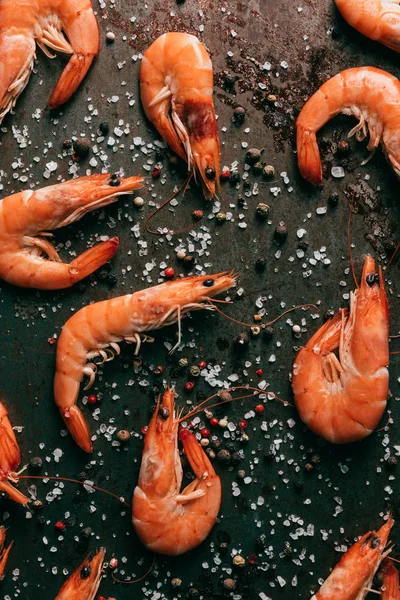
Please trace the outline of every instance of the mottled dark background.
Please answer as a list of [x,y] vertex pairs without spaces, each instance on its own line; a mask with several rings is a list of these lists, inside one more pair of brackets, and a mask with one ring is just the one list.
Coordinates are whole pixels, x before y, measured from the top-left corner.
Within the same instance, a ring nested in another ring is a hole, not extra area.
[[[104,2],[104,8],[94,1],[101,29],[102,49],[86,80],[70,102],[59,111],[51,112],[45,106],[65,60],[61,56],[51,61],[39,51],[35,71],[16,108],[16,114],[5,119],[0,139],[2,196],[29,186],[42,186],[70,176],[71,157],[62,152],[62,140],[82,135],[95,138],[100,122],[108,122],[116,145],[98,144],[110,169],[136,175],[153,155],[129,149],[135,136],[150,144],[158,137],[141,112],[138,90],[140,55],[159,34],[171,30],[197,33],[212,55],[215,75],[215,101],[221,140],[222,166],[237,160],[242,174],[244,165],[243,140],[251,147],[265,148],[263,158],[277,170],[277,184],[261,183],[261,177],[250,174],[249,181],[259,181],[259,195],[247,197],[247,209],[238,208],[239,190],[227,182],[221,188],[221,210],[233,212],[234,221],[220,225],[206,218],[212,211],[194,185],[174,210],[165,210],[153,224],[179,228],[191,222],[191,211],[202,207],[206,217],[193,231],[212,234],[207,257],[195,254],[198,265],[210,273],[236,267],[243,292],[226,311],[233,317],[252,323],[257,298],[264,295],[268,321],[286,308],[306,302],[320,303],[321,315],[317,321],[304,311],[289,315],[293,323],[306,325],[300,339],[295,339],[285,318],[275,327],[274,339],[253,338],[244,354],[236,353],[233,339],[243,328],[216,315],[197,314],[183,325],[185,346],[169,359],[163,341],[175,341],[175,326],[156,334],[156,344],[143,346],[141,370],[132,370],[132,346],[123,345],[122,357],[104,367],[93,391],[104,396],[99,406],[84,409],[93,433],[102,423],[135,432],[128,446],[118,448],[99,435],[91,458],[78,450],[69,437],[59,436],[63,426],[51,396],[56,347],[47,340],[59,331],[72,312],[91,302],[140,289],[159,280],[163,260],[180,274],[188,271],[175,257],[179,237],[187,248],[188,233],[168,241],[144,233],[144,220],[154,201],[165,199],[185,174],[172,174],[164,159],[165,184],[149,179],[142,196],[147,200],[142,211],[135,208],[130,197],[55,234],[62,256],[71,261],[70,250],[81,252],[100,235],[120,235],[121,245],[111,267],[118,280],[115,288],[97,275],[74,289],[54,294],[20,290],[2,283],[0,290],[0,390],[15,425],[25,426],[19,438],[23,465],[33,456],[41,456],[46,463],[39,473],[76,478],[84,469],[92,481],[130,500],[137,479],[142,445],[141,427],[148,422],[154,398],[153,386],[161,386],[163,380],[151,371],[162,364],[166,381],[176,381],[180,404],[213,390],[200,376],[190,397],[182,387],[191,378],[188,369],[178,369],[178,359],[185,356],[193,366],[201,359],[221,367],[220,381],[236,372],[239,383],[258,384],[256,369],[261,367],[272,391],[292,401],[289,374],[296,351],[321,324],[323,311],[347,305],[344,297],[354,286],[349,267],[346,232],[349,204],[343,191],[363,180],[351,229],[356,269],[359,275],[363,253],[372,252],[384,262],[398,236],[398,183],[380,151],[366,167],[360,167],[367,150],[352,139],[344,179],[332,180],[330,167],[341,163],[333,148],[356,122],[346,117],[337,118],[321,132],[326,178],[318,190],[300,180],[294,153],[294,121],[305,99],[329,77],[350,66],[375,65],[399,75],[398,56],[361,36],[344,23],[331,1],[193,1]],[[368,529],[378,527],[389,507],[398,518],[398,468],[388,468],[387,457],[395,454],[398,441],[398,356],[391,360],[390,408],[394,424],[358,444],[337,448],[322,442],[306,430],[294,409],[269,400],[263,418],[248,419],[248,445],[233,440],[233,448],[243,450],[246,458],[232,468],[215,462],[223,483],[223,499],[219,521],[203,546],[180,558],[156,558],[154,571],[137,586],[114,585],[108,570],[99,594],[123,600],[130,598],[226,598],[222,583],[232,566],[232,554],[238,550],[246,559],[246,566],[232,573],[237,582],[234,598],[258,599],[261,592],[272,599],[307,598],[338,560],[340,548]],[[38,512],[26,520],[24,508],[7,503],[0,508],[10,537],[15,543],[0,594],[2,598],[53,599],[65,579],[63,570],[73,571],[87,551],[102,545],[121,562],[117,577],[141,576],[152,561],[131,530],[130,510],[102,493],[91,494],[71,483],[57,487],[63,493],[48,505],[45,498],[55,484],[38,481],[37,494],[44,504],[45,525],[37,524]],[[392,333],[400,333],[398,260],[388,274]],[[219,409],[216,413],[236,423],[256,404],[256,400]],[[288,237],[279,257],[272,233],[281,220],[287,225]],[[304,258],[297,258],[297,229],[304,227],[309,245]],[[53,524],[68,513],[76,517],[76,525],[67,528],[61,538]],[[238,103],[246,108],[246,121],[240,128],[232,124],[232,110]],[[269,222],[256,221],[255,206],[262,201],[271,205]],[[327,206],[330,193],[339,192],[339,206],[317,216],[316,207]],[[324,245],[331,266],[307,263]],[[59,167],[46,182],[43,174],[49,161],[56,161]],[[131,132],[118,138],[113,132],[121,119]],[[156,261],[148,282],[142,275],[146,262]],[[80,531],[90,526],[94,534],[85,545]],[[265,533],[267,550],[260,552],[255,540]],[[256,272],[255,261],[265,257],[267,266],[264,272]],[[173,590],[169,582],[174,576],[183,579],[181,588]],[[147,241],[148,256],[139,256],[139,242]],[[239,468],[253,479],[248,485],[238,478]],[[117,35],[114,44],[105,44],[108,29]],[[269,461],[263,458],[273,444],[278,451]],[[76,171],[83,175],[91,165],[84,161]],[[239,484],[240,496],[232,497],[232,482]],[[309,473],[304,468],[313,455],[315,468]],[[26,138],[26,147],[20,148],[17,131]],[[139,222],[140,238],[135,238],[131,228]],[[64,453],[57,464],[53,453],[58,448]],[[97,422],[90,417],[94,409],[101,408]],[[276,186],[282,190],[276,198],[269,189]],[[238,228],[241,213],[248,228]],[[282,173],[286,171],[291,183],[284,185]],[[23,491],[34,482],[20,481]],[[259,427],[264,419],[269,424],[266,432]],[[266,61],[272,65],[269,72],[262,68]],[[230,541],[224,554],[221,541]],[[399,539],[397,525],[391,539]],[[40,119],[32,117],[39,107]]]

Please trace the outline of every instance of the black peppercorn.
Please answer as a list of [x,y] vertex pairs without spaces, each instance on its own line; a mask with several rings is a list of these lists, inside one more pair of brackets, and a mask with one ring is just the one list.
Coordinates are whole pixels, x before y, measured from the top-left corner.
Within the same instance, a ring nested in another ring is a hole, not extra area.
[[257,258],[255,265],[258,270],[264,270],[266,267],[266,259],[262,257],[258,257],[260,258]]
[[73,142],[73,147],[75,155],[79,158],[85,158],[89,153],[91,146],[90,140],[89,139],[84,137],[85,138],[79,138]]
[[108,123],[104,122],[101,122],[99,126],[99,130],[105,137],[109,132],[109,127]]
[[330,319],[334,317],[335,313],[335,311],[331,309],[327,309],[324,313],[323,315],[324,321],[328,321]]
[[280,223],[276,228],[274,234],[275,240],[280,243],[283,243],[286,239],[288,234],[286,225],[284,223]]
[[265,340],[269,340],[273,337],[274,333],[274,331],[273,327],[269,326],[267,327],[263,327],[263,336]]
[[337,205],[339,201],[339,194],[336,192],[334,192],[329,196],[328,201],[329,205],[333,207],[337,206]]
[[230,177],[230,183],[236,185],[240,180],[240,175],[238,171],[232,171]]
[[81,532],[81,536],[86,539],[90,537],[92,533],[92,529],[89,527],[85,527]]
[[35,469],[38,469],[42,467],[43,462],[41,458],[39,457],[32,457],[29,462],[30,466]]
[[348,154],[350,147],[348,142],[343,140],[341,142],[340,140],[337,146],[337,154],[342,156]]
[[224,87],[227,91],[231,91],[234,89],[236,78],[235,76],[230,74],[226,74],[224,80]]
[[261,156],[261,152],[259,149],[255,148],[249,148],[251,149],[247,150],[245,159],[248,164],[253,165],[256,163],[260,161]]
[[238,106],[234,109],[233,114],[233,121],[238,124],[242,124],[243,123],[245,119],[246,111],[242,106]]
[[249,343],[249,338],[247,334],[248,333],[242,333],[238,335],[234,338],[235,345],[239,348],[243,348],[246,347]]
[[218,451],[217,455],[217,459],[222,463],[226,464],[230,463],[231,459],[231,455],[229,451],[225,449],[222,449]]

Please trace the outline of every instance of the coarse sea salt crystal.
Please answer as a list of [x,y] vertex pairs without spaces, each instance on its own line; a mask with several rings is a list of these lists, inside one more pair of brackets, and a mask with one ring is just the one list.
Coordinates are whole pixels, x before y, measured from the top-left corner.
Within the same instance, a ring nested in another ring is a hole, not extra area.
[[334,166],[336,167],[332,167],[331,172],[332,176],[335,178],[343,178],[345,175],[344,169],[342,167]]

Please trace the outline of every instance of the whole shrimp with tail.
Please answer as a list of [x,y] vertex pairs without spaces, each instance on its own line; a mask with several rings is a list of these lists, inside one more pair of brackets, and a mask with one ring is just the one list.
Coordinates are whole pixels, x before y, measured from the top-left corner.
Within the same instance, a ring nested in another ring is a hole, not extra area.
[[168,32],[157,38],[144,54],[140,70],[140,90],[142,105],[147,116],[174,152],[187,162],[189,171],[199,176],[205,197],[211,199],[219,188],[220,172],[220,146],[214,106],[212,97],[213,91],[213,73],[211,60],[205,48],[195,36],[186,33]]
[[87,557],[82,563],[63,585],[55,600],[94,600],[101,581],[103,565],[106,550],[102,549],[97,552],[93,558]]
[[[333,443],[345,443],[357,441],[369,435],[376,427],[385,409],[388,394],[389,332],[389,311],[382,270],[380,266],[377,274],[374,259],[368,254],[365,259],[360,287],[350,294],[350,315],[346,309],[342,309],[319,329],[299,352],[294,362],[292,380],[295,403],[301,418],[314,433]],[[335,353],[338,349],[339,358]]]
[[377,532],[371,531],[362,536],[342,557],[316,594],[312,596],[311,600],[364,600],[370,590],[374,576],[382,560],[390,553],[391,549],[386,548],[389,534],[394,522],[390,515],[388,520]]
[[[49,49],[72,55],[60,77],[49,101],[50,108],[54,108],[66,102],[77,89],[88,71],[99,50],[99,30],[90,0],[1,0],[0,5],[0,123],[6,114],[14,107],[19,96],[27,84],[33,68],[37,44],[49,58],[55,58]],[[63,34],[64,30],[69,40]]]
[[400,81],[389,73],[373,67],[360,67],[346,70],[328,80],[306,103],[300,113],[296,122],[298,163],[301,174],[307,180],[316,185],[322,183],[322,168],[320,155],[317,143],[316,133],[331,119],[340,113],[355,116],[360,122],[349,132],[349,137],[355,134],[358,141],[364,140],[369,130],[369,140],[367,148],[372,154],[381,142],[386,155],[397,176],[400,176]]
[[133,524],[138,537],[148,549],[158,553],[176,556],[193,549],[205,540],[214,525],[219,512],[222,497],[221,482],[204,450],[195,437],[188,429],[181,428],[179,434],[186,456],[196,477],[186,488],[181,491],[183,473],[178,448],[178,432],[180,419],[176,417],[174,402],[174,390],[168,389],[165,393],[161,404],[160,397],[145,436],[142,460],[138,484],[134,491],[132,508]]
[[88,360],[99,359],[99,364],[112,360],[115,354],[120,354],[119,343],[125,340],[136,344],[135,355],[139,352],[141,341],[149,341],[148,332],[177,322],[179,336],[175,347],[179,346],[181,339],[180,320],[187,312],[202,309],[213,310],[212,297],[227,290],[235,284],[237,276],[223,272],[215,275],[205,275],[190,277],[168,282],[124,296],[88,305],[73,315],[64,326],[57,344],[56,370],[54,382],[54,395],[56,404],[67,427],[77,444],[87,452],[93,452],[89,428],[82,413],[76,404],[82,379],[85,375],[90,378],[85,390],[94,383],[97,366],[93,361],[86,365]]
[[400,6],[398,0],[335,0],[337,7],[345,20],[358,31],[369,38],[383,44],[396,52],[400,52]]
[[0,491],[4,492],[10,499],[20,504],[25,505],[30,502],[29,498],[15,488],[13,484],[17,483],[19,474],[17,471],[21,461],[20,450],[13,428],[8,417],[8,413],[4,405],[0,401]]
[[121,194],[126,194],[143,186],[143,177],[111,179],[109,173],[80,177],[66,182],[35,190],[25,190],[6,197],[0,203],[0,277],[10,283],[23,287],[52,290],[67,288],[78,282],[92,273],[113,257],[119,242],[118,238],[114,237],[91,248],[76,258],[69,264],[63,263],[55,249],[48,239],[51,235],[48,231],[68,225],[80,219],[87,213],[116,201]]

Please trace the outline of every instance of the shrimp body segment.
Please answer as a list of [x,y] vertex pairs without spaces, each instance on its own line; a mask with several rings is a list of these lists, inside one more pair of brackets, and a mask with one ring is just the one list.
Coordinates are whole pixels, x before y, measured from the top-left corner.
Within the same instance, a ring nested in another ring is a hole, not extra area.
[[389,73],[373,67],[361,67],[346,70],[328,80],[306,103],[300,113],[296,122],[298,163],[301,174],[307,180],[316,185],[322,183],[322,165],[316,137],[317,132],[331,119],[340,113],[356,116],[360,122],[350,131],[349,136],[356,135],[357,140],[361,141],[366,137],[369,129],[369,141],[366,149],[374,152],[381,142],[390,163],[396,174],[400,177],[400,81]]
[[68,225],[80,219],[87,213],[116,201],[119,195],[130,192],[142,186],[144,178],[134,177],[120,180],[116,188],[108,173],[81,177],[62,183],[35,190],[25,190],[4,198],[0,203],[0,278],[17,286],[51,290],[67,288],[86,277],[112,258],[118,246],[118,238],[114,237],[91,248],[76,258],[69,264],[63,263],[55,249],[48,240],[48,231]]
[[105,549],[100,549],[91,560],[87,557],[83,562],[64,584],[54,600],[94,600],[101,581],[103,564],[105,555]]
[[8,547],[5,547],[6,535],[7,530],[4,526],[0,526],[0,582],[4,577],[4,573],[5,569],[8,559],[9,553],[13,544],[13,542],[10,543]]
[[[49,49],[72,55],[68,63],[60,77],[49,101],[49,107],[54,108],[67,101],[80,85],[99,49],[99,30],[90,0],[1,0],[0,5],[0,123],[6,114],[14,107],[19,96],[27,84],[33,68],[37,44],[49,58],[55,58]],[[63,35],[63,31],[67,34],[68,40]]]
[[213,73],[211,60],[205,48],[195,36],[184,33],[169,32],[160,36],[145,52],[140,69],[140,91],[142,103],[146,115],[174,152],[188,163],[188,170],[199,176],[206,197],[211,199],[219,188],[220,168],[220,147],[214,106],[212,97],[213,91]]
[[[389,326],[389,313],[382,272],[375,276],[375,262],[369,254],[365,260],[360,287],[350,295],[350,314],[343,308],[333,318],[325,323],[299,352],[294,362],[292,381],[295,403],[301,418],[314,433],[333,443],[346,443],[359,440],[369,435],[376,427],[385,409],[388,392],[388,376],[389,350],[388,346]],[[339,358],[333,353],[339,350]]]
[[390,558],[385,558],[382,563],[379,572],[382,578],[381,595],[381,600],[400,600],[399,573]]
[[382,560],[390,550],[384,552],[390,531],[393,525],[393,520],[390,516],[388,521],[380,528],[378,532],[370,531],[363,536],[345,553],[317,593],[310,600],[363,600],[368,594],[374,576]]
[[179,330],[179,338],[175,348],[180,342],[180,320],[187,312],[204,308],[212,310],[211,298],[233,286],[236,280],[233,274],[221,273],[213,276],[204,275],[179,279],[124,296],[88,305],[73,315],[64,326],[57,344],[56,373],[54,383],[54,398],[63,419],[73,438],[84,451],[92,452],[92,445],[88,426],[80,410],[76,405],[81,381],[86,374],[89,378],[89,382],[85,389],[89,388],[95,380],[96,366],[95,362],[85,363],[89,360],[98,359],[100,364],[113,359],[115,354],[120,354],[119,342],[126,341],[136,343],[136,355],[140,349],[141,341],[152,340],[146,335],[150,331],[178,322]]
[[180,429],[179,437],[185,450],[185,454],[196,477],[184,490],[180,491],[183,476],[178,447],[178,436],[179,422],[174,413],[174,391],[167,390],[163,398],[163,407],[169,416],[164,420],[160,414],[160,399],[145,436],[143,453],[138,485],[134,491],[132,508],[133,524],[137,534],[147,549],[162,554],[176,556],[195,548],[206,539],[215,523],[220,507],[222,494],[220,481],[203,449],[193,434],[186,429]]
[[0,401],[0,490],[7,493],[11,500],[26,506],[31,500],[14,487],[11,482],[16,483],[18,480],[18,473],[16,472],[21,460],[20,451],[13,428],[9,420],[7,411],[4,405]]
[[367,37],[383,44],[395,51],[400,53],[400,9],[399,2],[392,0],[335,0],[337,7],[345,20],[358,31]]

